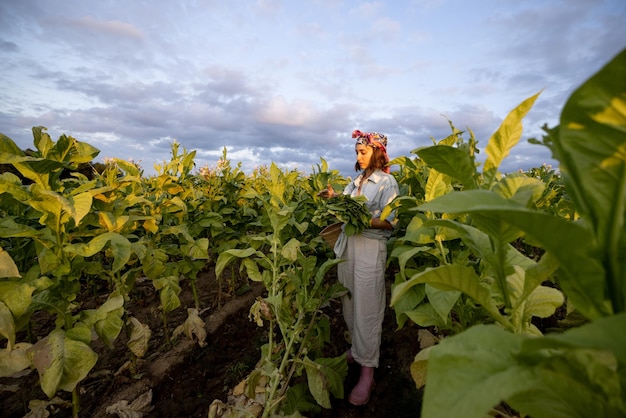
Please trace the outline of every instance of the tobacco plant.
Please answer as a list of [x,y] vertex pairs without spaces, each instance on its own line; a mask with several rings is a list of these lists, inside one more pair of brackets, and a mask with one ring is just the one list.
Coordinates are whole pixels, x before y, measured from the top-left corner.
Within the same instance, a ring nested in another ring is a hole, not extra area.
[[[536,210],[528,205],[538,194],[535,188],[506,188],[514,193],[504,193],[500,190],[471,188],[439,197],[418,207],[424,213],[466,214],[477,229],[462,228],[463,233],[490,237],[490,241],[465,240],[485,261],[494,258],[504,269],[494,270],[495,282],[504,297],[501,301],[486,297],[490,286],[479,280],[475,270],[459,265],[444,266],[413,275],[407,282],[394,288],[392,303],[396,303],[404,297],[409,288],[421,282],[432,283],[440,288],[460,290],[483,304],[497,323],[472,327],[419,354],[413,366],[414,377],[421,382],[427,367],[422,417],[455,416],[482,417],[494,406],[503,401],[524,415],[550,417],[625,416],[626,412],[625,345],[626,255],[626,160],[623,155],[626,144],[626,49],[577,89],[567,101],[561,114],[560,127],[549,130],[546,140],[560,164],[566,191],[571,196],[579,221]],[[522,311],[539,308],[544,299],[532,297],[539,283],[551,276],[553,271],[571,306],[587,318],[588,323],[561,333],[532,337],[516,331],[515,320]],[[546,251],[538,263],[527,266],[506,262],[514,254],[497,246],[494,235],[503,242],[520,235]],[[499,135],[487,151],[508,150],[514,143]],[[499,184],[497,171],[491,171],[496,165],[486,163],[484,172],[487,185]]]
[[[12,164],[31,184],[24,184],[14,175],[3,175],[0,181],[0,192],[4,201],[9,201],[11,207],[19,208],[18,212],[8,213],[0,223],[0,236],[4,238],[30,238],[35,250],[26,253],[36,254],[36,262],[18,276],[2,281],[0,300],[6,309],[2,309],[2,335],[8,339],[7,348],[2,350],[2,357],[21,358],[18,363],[24,368],[31,366],[39,372],[41,388],[51,399],[59,389],[72,392],[74,417],[78,415],[79,401],[77,386],[96,363],[97,355],[90,347],[92,330],[108,345],[121,330],[122,301],[113,297],[96,311],[73,313],[77,305],[75,301],[80,290],[82,259],[78,242],[83,238],[79,232],[83,220],[90,211],[93,199],[91,183],[82,176],[63,178],[64,171],[76,168],[77,164],[91,161],[99,151],[87,144],[64,135],[55,143],[41,126],[33,130],[36,153],[26,156],[9,137],[3,136],[0,145],[0,154],[3,160]],[[45,337],[33,344],[25,342],[16,347],[16,332],[27,325],[31,314],[38,310],[47,311],[56,317],[56,328]],[[121,268],[125,263],[126,254],[114,251],[128,242],[117,233],[109,233],[93,238],[103,247],[108,244],[114,252],[113,270]],[[11,375],[16,371],[11,367],[1,370],[3,376]]]
[[[268,342],[261,348],[262,355],[257,367],[247,378],[248,396],[254,399],[257,387],[262,387],[265,394],[263,401],[263,417],[271,416],[280,410],[287,414],[316,410],[315,405],[305,399],[312,396],[319,405],[330,409],[330,394],[336,397],[343,397],[343,380],[347,371],[347,365],[343,356],[332,358],[321,358],[323,345],[329,340],[329,324],[321,308],[342,289],[339,283],[329,284],[324,281],[325,275],[340,260],[328,260],[321,262],[313,255],[306,255],[308,243],[299,239],[307,226],[297,219],[299,202],[307,200],[293,198],[302,192],[290,187],[300,175],[296,172],[282,173],[273,163],[269,170],[267,182],[258,182],[245,192],[244,196],[262,202],[263,208],[259,222],[264,231],[251,237],[248,248],[227,250],[219,255],[216,267],[216,274],[220,274],[233,260],[240,259],[244,269],[251,280],[262,282],[268,293],[250,308],[250,316],[261,326],[268,323]],[[293,379],[302,375],[306,375],[308,385],[292,385]]]
[[[390,258],[398,260],[399,270],[396,279],[392,301],[399,326],[403,326],[407,319],[423,326],[435,326],[450,333],[457,333],[472,325],[485,321],[496,321],[513,332],[538,334],[539,330],[530,322],[534,316],[549,317],[564,301],[559,291],[539,284],[556,268],[547,261],[540,265],[519,252],[512,244],[522,238],[522,233],[487,217],[470,217],[449,213],[439,216],[433,211],[420,211],[424,203],[434,201],[443,196],[454,196],[461,190],[479,190],[519,201],[530,207],[541,196],[545,186],[542,182],[519,173],[502,176],[497,171],[497,167],[521,134],[521,120],[537,97],[533,96],[524,102],[509,115],[490,140],[487,149],[488,156],[482,174],[476,170],[475,155],[478,151],[472,132],[467,143],[451,122],[452,134],[434,145],[414,150],[420,159],[413,167],[420,167],[420,174],[426,177],[419,182],[424,185],[417,196],[403,196],[394,202],[401,219],[405,219],[407,226],[397,237]],[[514,268],[520,270],[519,275],[509,277]],[[529,298],[536,303],[527,303]]]

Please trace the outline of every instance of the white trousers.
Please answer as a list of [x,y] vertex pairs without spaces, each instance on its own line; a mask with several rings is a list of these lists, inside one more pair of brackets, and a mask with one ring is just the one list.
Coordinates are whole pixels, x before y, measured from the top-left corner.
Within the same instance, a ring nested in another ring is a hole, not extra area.
[[338,280],[350,291],[342,299],[343,315],[352,339],[352,354],[356,362],[363,366],[372,367],[378,367],[379,362],[382,327],[385,309],[385,268],[387,252],[386,240],[367,238],[359,234],[348,237],[346,247],[341,258],[346,260],[338,265]]

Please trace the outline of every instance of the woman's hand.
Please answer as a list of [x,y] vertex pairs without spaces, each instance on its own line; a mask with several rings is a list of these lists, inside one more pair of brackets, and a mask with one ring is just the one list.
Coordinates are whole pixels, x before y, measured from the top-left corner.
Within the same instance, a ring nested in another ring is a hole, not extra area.
[[386,220],[382,220],[378,217],[374,218],[372,218],[370,222],[370,228],[375,229],[392,230],[393,228],[391,224]]
[[318,193],[318,197],[319,196],[326,199],[337,196],[338,194],[335,192],[330,183],[329,183],[326,188]]

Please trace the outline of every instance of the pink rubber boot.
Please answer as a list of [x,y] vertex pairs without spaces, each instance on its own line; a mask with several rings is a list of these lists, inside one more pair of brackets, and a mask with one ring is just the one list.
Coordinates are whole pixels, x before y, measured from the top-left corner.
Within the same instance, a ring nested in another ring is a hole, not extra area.
[[375,367],[370,367],[362,366],[359,381],[353,389],[348,398],[350,404],[357,406],[364,405],[368,403],[374,386],[374,373]]

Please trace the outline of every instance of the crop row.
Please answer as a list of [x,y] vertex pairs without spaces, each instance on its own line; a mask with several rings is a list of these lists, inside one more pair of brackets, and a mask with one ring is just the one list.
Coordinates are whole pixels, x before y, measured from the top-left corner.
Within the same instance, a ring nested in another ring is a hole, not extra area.
[[[418,387],[425,386],[423,416],[482,416],[501,401],[531,416],[551,416],[556,409],[568,416],[582,416],[602,404],[602,416],[618,416],[625,412],[624,341],[626,286],[626,237],[624,223],[626,200],[624,80],[626,53],[622,53],[573,93],[563,109],[560,127],[545,130],[541,143],[551,149],[564,175],[545,165],[526,172],[503,174],[498,168],[521,137],[523,119],[539,95],[531,96],[514,109],[487,141],[485,163],[477,164],[478,140],[451,125],[452,135],[391,161],[402,193],[382,213],[396,212],[400,224],[390,243],[390,262],[397,268],[390,302],[400,327],[410,323],[439,330],[441,343],[419,352],[411,371]],[[216,167],[193,172],[195,154],[172,144],[170,161],[157,166],[157,174],[146,178],[138,165],[119,159],[108,160],[103,171],[88,176],[74,171],[78,165],[93,161],[99,150],[64,134],[55,143],[41,126],[33,129],[35,151],[26,153],[2,135],[0,155],[21,174],[0,174],[0,334],[7,343],[0,351],[0,376],[11,376],[30,368],[38,370],[42,390],[50,399],[59,391],[73,392],[74,416],[79,415],[78,386],[94,366],[98,356],[90,346],[94,332],[110,348],[122,331],[128,333],[130,358],[143,357],[150,334],[128,309],[137,280],[149,280],[159,293],[164,332],[168,335],[168,314],[180,307],[181,288],[188,285],[195,297],[195,310],[190,310],[188,321],[197,321],[201,309],[196,290],[199,271],[212,263],[218,279],[234,289],[250,280],[263,283],[266,293],[250,308],[250,316],[270,333],[256,369],[246,378],[246,393],[253,399],[258,392],[264,416],[310,410],[312,404],[330,408],[330,396],[343,397],[345,358],[323,358],[329,326],[320,308],[344,289],[324,277],[339,262],[318,234],[322,228],[335,221],[342,199],[328,202],[315,195],[329,184],[339,191],[349,182],[322,159],[311,174],[280,170],[274,163],[248,174],[230,164],[225,151]],[[544,335],[533,320],[552,316],[563,305],[584,317],[584,324],[557,335]],[[55,325],[46,336],[29,334],[30,318],[39,311],[52,316]],[[80,304],[85,288],[102,288],[108,299],[97,308],[87,309]],[[577,381],[576,391],[570,391],[564,382]],[[306,375],[306,383],[292,384],[300,375]]]

